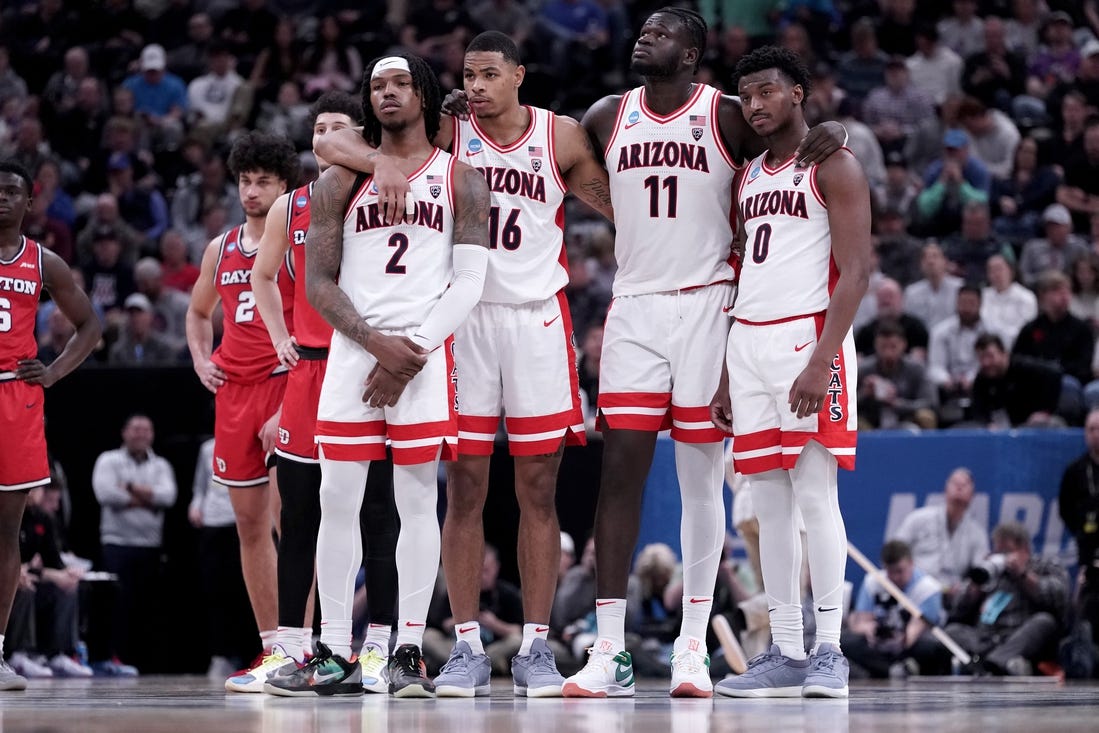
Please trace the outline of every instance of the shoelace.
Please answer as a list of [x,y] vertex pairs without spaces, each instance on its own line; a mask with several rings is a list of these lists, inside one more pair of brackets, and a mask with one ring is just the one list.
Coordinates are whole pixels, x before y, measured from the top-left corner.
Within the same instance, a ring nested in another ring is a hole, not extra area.
[[555,668],[554,659],[551,651],[547,649],[539,649],[536,651],[532,649],[529,654],[531,659],[530,668],[540,667]]
[[814,656],[812,662],[812,671],[833,672],[838,655],[832,652],[825,652]]
[[421,677],[420,670],[419,660],[414,658],[412,653],[396,656],[396,662],[401,671],[415,677]]
[[468,673],[470,660],[469,656],[463,653],[452,656],[441,669],[440,672],[453,673]]
[[701,672],[704,666],[703,656],[696,652],[685,651],[673,654],[673,664],[679,666],[684,672],[692,674]]
[[384,666],[387,660],[374,649],[370,649],[370,651],[358,660],[363,667],[369,669]]

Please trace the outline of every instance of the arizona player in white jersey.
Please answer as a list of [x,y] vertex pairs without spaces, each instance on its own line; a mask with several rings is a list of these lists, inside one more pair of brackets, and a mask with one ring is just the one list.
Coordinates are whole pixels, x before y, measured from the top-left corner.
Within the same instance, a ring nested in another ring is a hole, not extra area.
[[312,201],[312,218],[306,241],[307,291],[310,302],[334,328],[330,357],[320,396],[316,432],[320,450],[322,519],[316,555],[323,626],[317,657],[301,671],[269,681],[268,690],[280,694],[361,695],[360,665],[350,662],[353,580],[361,559],[358,515],[370,462],[384,457],[386,438],[392,442],[395,496],[402,526],[397,546],[399,612],[396,648],[390,661],[390,693],[399,697],[432,697],[435,687],[428,681],[420,647],[439,562],[436,473],[440,454],[452,458],[458,437],[452,335],[481,296],[488,259],[489,191],[481,174],[430,144],[439,127],[441,95],[435,75],[423,60],[408,54],[375,59],[364,74],[364,137],[404,173],[417,203],[411,217],[392,226],[385,223],[378,189],[368,177],[338,166],[331,167],[316,181]]
[[[525,619],[522,642],[512,664],[515,694],[539,697],[560,695],[562,680],[546,640],[559,563],[560,533],[555,508],[556,479],[564,444],[585,444],[569,309],[562,287],[569,281],[563,242],[563,198],[567,189],[608,218],[612,218],[607,175],[596,159],[586,135],[576,120],[520,104],[518,92],[525,73],[514,41],[500,32],[484,32],[473,39],[465,51],[464,90],[453,93],[443,107],[456,116],[444,116],[435,142],[482,172],[493,196],[490,214],[490,264],[481,301],[456,335],[455,358],[460,380],[458,460],[448,464],[447,513],[442,535],[444,568],[456,641],[451,658],[435,682],[439,696],[488,695],[490,662],[484,651],[481,633],[498,633],[479,624],[480,576],[484,543],[482,515],[488,490],[490,458],[502,410],[515,466],[515,490],[521,510],[518,551]],[[372,153],[359,138],[336,134],[347,147],[330,154],[348,166],[369,167]]]
[[[724,539],[722,433],[711,425],[708,406],[718,383],[729,325],[725,312],[732,304],[732,185],[737,162],[764,149],[741,115],[739,101],[692,80],[705,49],[707,26],[697,12],[667,7],[650,15],[640,30],[630,66],[645,79],[641,88],[599,100],[582,121],[606,162],[616,220],[614,299],[605,325],[599,389],[599,424],[604,433],[602,477],[595,524],[598,636],[586,667],[566,681],[562,692],[569,697],[633,696],[632,660],[624,644],[625,598],[630,566],[639,531],[642,497],[658,431],[671,428],[682,502],[683,620],[672,658],[672,696],[712,696],[706,638],[716,576]],[[829,131],[818,137],[812,158],[825,157],[840,146]],[[842,127],[831,125],[836,137],[843,139]]]
[[[794,53],[777,47],[764,47],[743,58],[736,67],[745,118],[766,141],[768,150],[748,164],[738,176],[737,200],[744,252],[724,374],[712,408],[715,425],[732,433],[735,470],[751,476],[752,499],[760,524],[760,558],[774,644],[768,652],[753,659],[745,674],[719,682],[717,692],[734,697],[847,697],[848,664],[839,647],[847,541],[837,497],[837,466],[853,469],[856,437],[856,356],[851,328],[855,312],[868,286],[870,267],[870,200],[867,180],[857,159],[846,149],[805,170],[794,165],[795,149],[807,130],[802,107],[810,90],[808,70]],[[808,660],[803,644],[800,587],[801,549],[795,517],[795,502],[805,520],[817,636]]]

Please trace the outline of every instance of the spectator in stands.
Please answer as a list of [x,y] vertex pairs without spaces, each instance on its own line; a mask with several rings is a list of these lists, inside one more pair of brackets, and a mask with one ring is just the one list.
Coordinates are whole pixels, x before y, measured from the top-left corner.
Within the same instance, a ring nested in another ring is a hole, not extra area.
[[5,45],[0,45],[0,99],[12,99],[22,102],[28,97],[28,90],[26,81],[11,67],[9,48]]
[[666,544],[657,542],[644,546],[635,558],[632,576],[636,583],[639,608],[637,632],[642,640],[642,653],[659,650],[655,655],[659,664],[666,665],[671,653],[672,645],[679,631],[683,593],[682,584],[675,582],[679,559],[674,550]]
[[[156,184],[157,178],[153,170],[154,158],[151,152],[139,142],[142,124],[133,118],[116,115],[109,118],[103,128],[103,143],[95,149],[91,156],[82,182],[84,190],[90,194],[108,189],[108,163],[117,152],[128,156],[134,169],[134,179],[145,185]],[[129,94],[128,90],[117,88]]]
[[170,224],[167,203],[158,188],[138,185],[135,179],[134,167],[130,156],[124,153],[115,153],[108,162],[108,191],[113,194],[118,202],[120,216],[131,226],[143,236],[142,251],[149,251]]
[[1089,251],[1084,255],[1077,259],[1073,265],[1070,277],[1072,292],[1069,309],[1071,314],[1089,324],[1094,332],[1099,331],[1099,254]]
[[561,551],[559,564],[558,583],[562,581],[569,570],[576,564],[577,560],[574,541],[568,533],[562,530],[561,533]]
[[590,322],[581,342],[578,364],[578,376],[582,407],[589,430],[594,429],[595,423],[599,384],[600,367],[604,332],[603,318],[597,318]]
[[189,261],[187,245],[181,234],[173,229],[168,229],[161,238],[160,247],[160,253],[163,277],[163,286],[168,289],[178,291],[182,293],[190,293],[200,274],[199,268]]
[[83,79],[78,86],[73,104],[70,108],[58,111],[47,127],[56,154],[61,158],[66,169],[66,176],[77,182],[83,178],[102,139],[107,118],[107,108],[106,97],[99,79],[90,76]]
[[1024,325],[1034,319],[1038,313],[1037,299],[1034,293],[1016,281],[1014,268],[1010,260],[1003,255],[997,254],[988,259],[986,269],[988,286],[983,289],[981,318],[990,332],[998,335],[1005,346],[1010,349],[1013,345],[1018,333]]
[[564,631],[571,624],[585,617],[593,611],[596,598],[595,583],[595,565],[594,538],[589,538],[577,563],[568,569],[559,582],[555,596],[551,613],[550,626],[558,634],[565,638]]
[[23,220],[23,234],[29,238],[35,240],[59,256],[68,264],[74,261],[74,243],[71,229],[61,220],[49,214],[51,200],[48,194],[44,196],[37,196],[32,198],[30,206]]
[[37,358],[46,365],[51,364],[63,350],[65,346],[75,333],[75,327],[59,308],[53,307],[50,311],[46,321],[47,325],[45,333],[39,335],[39,346]]
[[602,322],[611,301],[604,293],[596,291],[590,287],[592,280],[584,254],[577,251],[569,252],[569,281],[565,287],[565,293],[569,303],[569,308],[573,321],[573,330],[578,340],[582,343],[589,326]]
[[274,12],[266,6],[268,0],[243,0],[239,4],[233,3],[231,8],[222,14],[217,24],[218,35],[229,43],[233,53],[237,58],[243,74],[249,74],[257,56],[274,34],[278,19]]
[[958,291],[963,285],[962,279],[948,273],[948,262],[939,244],[933,240],[924,245],[921,253],[920,268],[923,278],[907,286],[904,291],[903,299],[905,312],[919,319],[929,331],[942,322],[950,318],[955,312]]
[[938,23],[938,28],[943,44],[950,48],[962,58],[966,58],[984,49],[984,38],[982,21],[977,15],[978,4],[976,0],[952,0],[952,13]]
[[904,541],[893,539],[884,544],[881,554],[881,561],[886,577],[906,594],[919,609],[923,616],[914,616],[887,592],[876,575],[867,575],[859,589],[846,629],[841,634],[841,645],[852,666],[852,677],[891,678],[904,678],[910,675],[944,673],[939,644],[931,634],[931,627],[940,625],[945,620],[942,593],[936,580],[913,562],[912,551]]
[[959,122],[969,135],[972,152],[985,166],[994,179],[1006,178],[1011,174],[1014,152],[1021,136],[1016,124],[1003,112],[997,109],[987,107],[975,98],[968,98],[963,101],[959,110]]
[[85,79],[95,79],[91,72],[88,52],[83,46],[75,46],[65,51],[63,67],[52,74],[42,92],[41,111],[47,131],[55,131],[58,117],[74,108],[77,103],[79,88]]
[[942,588],[945,605],[949,609],[962,587],[966,571],[987,556],[990,542],[987,530],[968,513],[975,494],[975,484],[972,474],[967,468],[960,467],[953,470],[946,480],[941,503],[928,501],[926,505],[909,513],[890,538],[903,542],[910,547],[915,565],[936,580]]
[[921,179],[930,166],[941,158],[943,153],[942,141],[946,132],[959,126],[957,114],[963,97],[959,95],[952,95],[936,106],[936,115],[920,121],[915,130],[906,143],[904,153],[911,170]]
[[1071,16],[1066,11],[1055,11],[1047,15],[1042,33],[1043,42],[1036,53],[1031,57],[1028,69],[1027,94],[1043,100],[1055,86],[1063,82],[1071,82],[1075,76],[1080,62],[1080,54],[1074,42],[1073,35],[1074,24]]
[[224,41],[217,40],[210,42],[207,53],[208,65],[207,73],[193,79],[187,86],[189,127],[192,135],[206,142],[231,142],[249,117],[252,102],[251,89],[245,86],[244,80],[235,70],[236,61]]
[[963,68],[963,59],[951,49],[940,43],[939,33],[935,25],[929,22],[922,22],[916,25],[915,33],[916,53],[908,57],[907,64],[913,85],[930,98],[933,104],[940,105],[948,96],[960,93]]
[[95,236],[109,229],[115,233],[122,245],[121,259],[131,263],[135,261],[140,251],[143,242],[142,235],[131,227],[120,215],[117,198],[112,193],[106,192],[96,197],[94,207],[84,227],[77,235],[76,260],[80,263],[87,263],[91,261]]
[[[905,286],[915,282],[921,276],[920,265],[924,242],[912,236],[905,230],[905,219],[903,211],[887,205],[878,214],[875,249],[879,262],[879,272]],[[875,292],[879,283],[873,283],[873,287],[864,298],[874,305],[871,316],[876,312]],[[900,166],[890,165],[890,175]]]
[[96,230],[92,237],[92,258],[89,264],[84,267],[84,279],[87,285],[89,297],[94,307],[101,308],[109,317],[120,312],[124,301],[135,290],[132,267],[122,260],[122,245],[119,235],[113,227],[105,226]]
[[965,66],[962,77],[962,87],[966,94],[978,100],[988,107],[1010,112],[1014,99],[1025,92],[1026,74],[1025,57],[1009,46],[1006,40],[1006,27],[1002,18],[991,16],[984,19],[983,24],[984,49],[965,58]]
[[1065,421],[1056,416],[1062,387],[1062,379],[1059,370],[1049,364],[1026,357],[1010,356],[999,336],[993,333],[986,333],[978,337],[975,347],[980,367],[974,383],[971,410],[973,422],[991,429],[1003,429],[1022,426],[1039,427],[1063,425]]
[[1003,237],[1017,246],[1031,237],[1037,236],[1041,230],[1041,214],[1055,201],[1057,188],[1060,182],[1060,175],[1054,167],[1041,161],[1039,142],[1035,137],[1029,135],[1020,140],[1015,150],[1013,167],[1009,178],[994,180],[990,202],[994,218],[993,228],[997,235]]
[[874,340],[874,354],[860,364],[857,392],[860,429],[932,429],[936,427],[937,395],[923,365],[905,354],[907,344],[902,325],[894,320],[883,320],[879,317]]
[[988,258],[998,254],[1013,257],[1013,252],[1009,244],[992,232],[989,207],[986,203],[972,202],[965,206],[962,213],[962,224],[960,233],[944,240],[943,245],[946,256],[951,263],[951,271],[967,282],[974,283],[983,282]]
[[171,347],[164,337],[155,330],[153,307],[146,296],[140,293],[134,293],[126,298],[123,307],[126,317],[119,334],[118,338],[110,348],[108,354],[108,364],[112,366],[140,366],[151,367],[171,365],[178,362],[180,351]]
[[916,199],[919,228],[930,236],[947,236],[957,231],[962,222],[964,209],[972,205],[986,206],[992,179],[986,167],[976,158],[969,154],[969,138],[966,132],[960,129],[950,129],[943,136],[944,156],[930,165],[924,176],[924,188]]
[[203,222],[204,213],[214,206],[220,206],[230,213],[227,226],[243,223],[244,217],[236,187],[228,178],[224,158],[212,152],[205,152],[199,171],[188,176],[177,189],[172,201],[171,212],[171,226],[188,240],[199,241],[204,245],[212,239],[206,233]]
[[[835,74],[831,65],[823,61],[816,64],[812,70],[812,95],[804,101],[805,113],[805,119],[811,126],[827,120],[839,118],[838,108],[841,101],[846,98],[846,94],[837,84]],[[730,34],[726,31],[722,38]],[[728,75],[732,77],[731,69]]]
[[[310,106],[303,101],[300,87],[295,81],[286,81],[280,85],[276,98],[271,101],[265,100],[260,102],[256,126],[271,133],[284,135],[293,141],[298,148],[306,144],[312,135]],[[240,198],[234,195],[234,199]]]
[[851,50],[841,56],[836,68],[836,76],[839,86],[844,89],[856,104],[856,109],[873,89],[885,83],[885,68],[889,57],[879,48],[874,23],[870,18],[864,17],[852,24],[850,30]]
[[45,161],[52,159],[53,154],[50,144],[45,138],[41,121],[35,115],[27,114],[23,118],[16,132],[14,149],[7,157],[22,165],[29,171],[37,171]]
[[531,9],[524,3],[517,0],[481,0],[471,4],[469,14],[476,27],[484,31],[495,30],[510,36],[521,50],[526,46],[534,25]]
[[878,325],[883,321],[892,321],[898,323],[902,329],[907,352],[916,362],[925,363],[929,336],[927,328],[923,322],[903,309],[903,296],[899,283],[889,278],[883,278],[875,291],[876,305],[876,317],[858,330],[855,335],[856,351],[863,356],[868,356],[874,353]]
[[152,452],[154,429],[150,418],[135,413],[128,418],[122,431],[123,447],[104,452],[97,458],[92,474],[92,487],[100,506],[100,537],[102,545],[104,569],[118,575],[120,587],[120,605],[112,619],[115,650],[123,661],[136,660],[152,652],[148,639],[154,638],[159,622],[157,605],[165,511],[175,503],[177,492],[173,470],[168,461]]
[[980,320],[981,290],[975,285],[964,285],[956,293],[956,313],[931,328],[928,356],[928,375],[939,391],[939,423],[944,426],[961,421],[965,411],[971,401],[973,383],[979,367],[975,349],[976,339],[988,329]]
[[1038,0],[1014,0],[1011,4],[1011,15],[1006,24],[1006,45],[1028,59],[1038,50],[1040,31],[1046,4]]
[[1084,240],[1072,233],[1072,217],[1067,208],[1060,204],[1053,203],[1045,209],[1042,216],[1045,236],[1027,241],[1022,249],[1019,265],[1020,275],[1024,284],[1032,288],[1036,287],[1039,277],[1046,271],[1057,271],[1067,275],[1072,271],[1076,261],[1088,255],[1089,249]]
[[316,41],[305,48],[302,71],[303,75],[304,95],[306,99],[313,99],[328,91],[335,90],[351,92],[360,88],[363,65],[362,60],[357,49],[346,38],[334,14],[320,18]]
[[876,209],[879,213],[879,234],[880,232],[880,217],[887,211],[894,211],[901,215],[903,228],[909,217],[919,191],[917,182],[910,172],[902,152],[894,149],[885,158],[885,176],[884,181],[877,183],[872,182],[872,190]]
[[1026,528],[1018,522],[1004,522],[992,531],[993,554],[968,572],[968,582],[960,593],[946,632],[965,650],[980,657],[981,669],[992,674],[1031,675],[1039,662],[1054,658],[1062,619],[1068,603],[1068,579],[1064,568],[1053,558],[1036,556],[1032,553],[1031,538]]
[[128,77],[122,86],[133,94],[134,108],[149,128],[155,150],[175,150],[182,139],[184,120],[188,107],[185,83],[176,75],[166,71],[166,53],[161,45],[149,44],[141,53],[139,73]]
[[1060,101],[1060,124],[1055,127],[1054,134],[1048,145],[1048,157],[1051,162],[1063,168],[1075,159],[1083,155],[1083,135],[1088,115],[1088,100],[1079,90],[1068,90]]
[[[187,83],[198,77],[208,68],[209,50],[214,39],[214,26],[210,16],[203,12],[196,12],[187,19],[187,37],[186,41],[167,51],[167,68]],[[179,29],[177,27],[169,30],[171,37],[178,38]]]
[[265,46],[260,52],[252,69],[249,81],[250,85],[255,91],[256,103],[275,102],[280,94],[280,89],[284,84],[291,83],[297,86],[303,63],[303,57],[301,45],[296,36],[296,25],[291,19],[284,17],[279,19],[272,35]]
[[134,265],[134,279],[137,292],[145,296],[152,308],[152,330],[175,355],[183,351],[186,344],[186,313],[189,306],[189,297],[183,293],[166,287],[164,281],[164,271],[160,262],[152,257],[144,257]]
[[863,167],[870,184],[881,184],[885,179],[885,170],[882,146],[871,128],[857,118],[858,103],[853,97],[845,96],[836,105],[836,120],[843,124],[849,135],[847,145],[854,155],[863,163]]
[[1092,116],[1086,120],[1082,137],[1083,155],[1072,156],[1066,161],[1064,179],[1057,191],[1057,202],[1063,204],[1073,213],[1074,230],[1082,233],[1090,231],[1090,217],[1099,213],[1099,116]]
[[[441,63],[446,54],[446,46],[452,46],[463,49],[473,34],[475,26],[462,4],[454,0],[431,0],[410,14],[407,24],[401,29],[400,36],[401,45],[435,64]],[[576,14],[580,19],[582,30],[587,28],[589,14],[603,12],[597,8],[593,10],[590,2],[585,2],[582,10],[577,10]],[[556,2],[543,5],[543,13]],[[562,12],[568,14],[568,8],[558,8]],[[606,15],[600,15],[604,23]]]
[[1061,478],[1058,503],[1059,514],[1067,531],[1075,538],[1079,571],[1077,579],[1076,618],[1090,623],[1094,642],[1099,643],[1099,483],[1099,410],[1091,409],[1086,418],[1084,428],[1086,452],[1066,467]]
[[894,55],[885,64],[885,84],[872,89],[863,103],[862,114],[863,119],[871,128],[885,151],[902,150],[907,137],[913,132],[918,121],[933,114],[932,101],[912,83],[904,56]]

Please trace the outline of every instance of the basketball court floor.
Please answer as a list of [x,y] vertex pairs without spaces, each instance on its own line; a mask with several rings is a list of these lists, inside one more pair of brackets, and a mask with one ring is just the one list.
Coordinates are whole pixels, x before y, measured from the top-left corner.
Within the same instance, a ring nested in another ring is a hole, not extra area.
[[152,676],[131,680],[33,681],[26,692],[0,692],[0,732],[5,733],[129,733],[164,733],[180,731],[203,733],[370,733],[381,731],[444,733],[695,733],[876,731],[934,733],[953,731],[996,732],[1099,731],[1099,683],[1059,684],[1045,677],[1016,680],[973,680],[961,678],[854,684],[849,700],[669,700],[664,682],[644,681],[634,699],[602,700],[523,699],[512,696],[509,682],[497,681],[490,698],[424,701],[390,699],[380,696],[341,699],[291,698],[225,693],[220,683],[202,677]]

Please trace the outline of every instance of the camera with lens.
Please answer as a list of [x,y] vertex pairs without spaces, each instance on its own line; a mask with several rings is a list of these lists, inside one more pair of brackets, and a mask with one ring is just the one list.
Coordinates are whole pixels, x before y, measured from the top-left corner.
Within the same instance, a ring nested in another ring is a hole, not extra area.
[[1003,572],[1006,564],[1006,555],[998,553],[989,556],[969,569],[966,573],[965,577],[983,588],[991,585],[995,583]]

